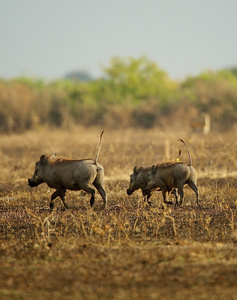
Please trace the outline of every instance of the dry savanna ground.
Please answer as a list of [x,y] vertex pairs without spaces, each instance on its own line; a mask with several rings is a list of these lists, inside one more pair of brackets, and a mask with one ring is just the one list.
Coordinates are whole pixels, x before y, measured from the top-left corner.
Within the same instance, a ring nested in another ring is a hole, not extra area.
[[[67,192],[66,199],[69,209],[64,211],[61,199],[56,199],[53,212],[49,208],[49,201],[52,191],[44,184],[32,189],[27,184],[27,178],[33,175],[35,163],[42,154],[50,155],[55,152],[59,157],[80,158],[95,157],[99,142],[100,128],[86,130],[79,127],[70,132],[61,130],[43,130],[25,133],[21,135],[2,135],[0,146],[0,270],[0,299],[94,299],[237,299],[237,207],[237,151],[236,132],[218,133],[211,133],[207,136],[182,132],[151,130],[105,130],[99,162],[105,167],[108,210],[102,211],[103,201],[97,192],[93,210],[89,206],[89,195],[82,192]],[[172,205],[162,208],[161,192],[155,192],[152,196],[152,207],[143,202],[140,190],[129,196],[125,193],[129,183],[129,177],[135,165],[146,166],[166,160],[174,160],[180,148],[182,161],[188,160],[187,154],[182,144],[176,141],[180,136],[185,140],[192,155],[193,165],[197,169],[201,208],[197,207],[194,192],[185,186],[185,199],[181,208],[176,208]]]

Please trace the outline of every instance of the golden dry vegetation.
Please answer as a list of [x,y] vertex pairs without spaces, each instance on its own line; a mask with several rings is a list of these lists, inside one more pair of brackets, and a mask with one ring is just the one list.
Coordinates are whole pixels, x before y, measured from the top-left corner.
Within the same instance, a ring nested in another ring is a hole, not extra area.
[[[105,167],[108,210],[102,211],[103,201],[97,192],[93,210],[89,206],[89,195],[82,192],[67,192],[66,197],[69,209],[64,211],[61,199],[56,199],[53,213],[49,208],[49,202],[52,191],[44,183],[36,188],[30,188],[27,184],[27,178],[33,175],[35,163],[42,154],[50,155],[55,152],[59,157],[78,158],[94,158],[99,142],[100,128],[88,129],[77,127],[71,131],[57,130],[48,130],[34,131],[16,135],[1,135],[0,151],[1,155],[0,166],[0,299],[85,299],[237,299],[236,289],[237,267],[237,189],[237,144],[234,130],[221,134],[217,132],[206,135],[164,131],[160,132],[158,128],[147,130],[112,130],[105,129],[99,162]],[[162,197],[160,192],[154,193],[151,199],[153,203],[150,207],[144,203],[140,190],[129,196],[125,193],[129,183],[129,177],[135,165],[145,166],[167,160],[174,160],[181,148],[181,160],[188,160],[187,154],[182,144],[176,141],[180,136],[185,140],[192,155],[193,165],[197,169],[201,208],[197,207],[194,193],[186,186],[185,191],[185,199],[181,209],[170,206],[162,209]]]

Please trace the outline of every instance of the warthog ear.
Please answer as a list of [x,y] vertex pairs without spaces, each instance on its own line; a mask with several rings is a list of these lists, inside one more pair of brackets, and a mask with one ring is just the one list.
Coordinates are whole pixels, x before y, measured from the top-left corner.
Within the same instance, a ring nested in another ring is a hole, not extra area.
[[40,162],[43,164],[47,162],[47,157],[44,155],[43,154],[40,158]]
[[137,175],[137,166],[135,166],[133,171],[135,175],[136,173]]
[[154,174],[156,170],[155,165],[153,165],[151,169],[152,173]]

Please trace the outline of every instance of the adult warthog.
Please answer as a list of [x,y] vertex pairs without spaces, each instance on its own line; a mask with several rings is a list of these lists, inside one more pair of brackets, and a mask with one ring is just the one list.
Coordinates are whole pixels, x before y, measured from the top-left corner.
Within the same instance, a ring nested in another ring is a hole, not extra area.
[[47,157],[44,155],[41,156],[39,161],[36,164],[35,171],[33,177],[28,179],[28,182],[31,187],[35,187],[44,182],[51,188],[56,189],[56,191],[51,195],[50,208],[53,209],[54,205],[54,199],[59,196],[64,204],[65,208],[69,208],[65,202],[65,198],[66,190],[83,190],[91,195],[90,202],[91,207],[93,206],[95,198],[95,190],[93,186],[98,190],[103,199],[104,204],[104,208],[106,208],[107,200],[106,194],[104,186],[104,170],[102,166],[97,161],[101,149],[102,143],[102,136],[104,131],[101,132],[100,139],[100,144],[95,159],[72,160],[60,158],[56,158],[56,155],[52,155],[51,157]]
[[163,163],[152,166],[149,172],[147,172],[147,189],[144,191],[156,190],[154,189],[160,188],[162,192],[163,196],[164,202],[167,202],[168,193],[169,189],[174,188],[178,188],[178,197],[179,199],[178,204],[181,206],[184,196],[183,188],[185,184],[188,184],[191,189],[195,192],[196,196],[197,205],[199,206],[198,198],[199,196],[197,185],[197,177],[195,169],[191,166],[192,162],[191,160],[191,156],[187,147],[185,143],[182,139],[178,139],[178,141],[182,142],[185,146],[189,156],[189,163],[178,162],[174,163]]

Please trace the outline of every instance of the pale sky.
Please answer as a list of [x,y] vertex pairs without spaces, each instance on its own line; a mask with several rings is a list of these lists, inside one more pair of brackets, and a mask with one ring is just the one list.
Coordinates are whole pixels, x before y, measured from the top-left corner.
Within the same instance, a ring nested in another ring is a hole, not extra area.
[[152,61],[157,63],[160,68],[166,71],[171,78],[181,80],[190,75],[196,75],[206,70],[217,70],[223,68],[237,66],[237,0],[96,0],[0,0],[0,78],[9,78],[21,76],[30,76],[49,79],[61,78],[70,71],[88,71],[94,78],[103,74],[102,67],[108,67],[113,56],[137,58],[144,55]]

